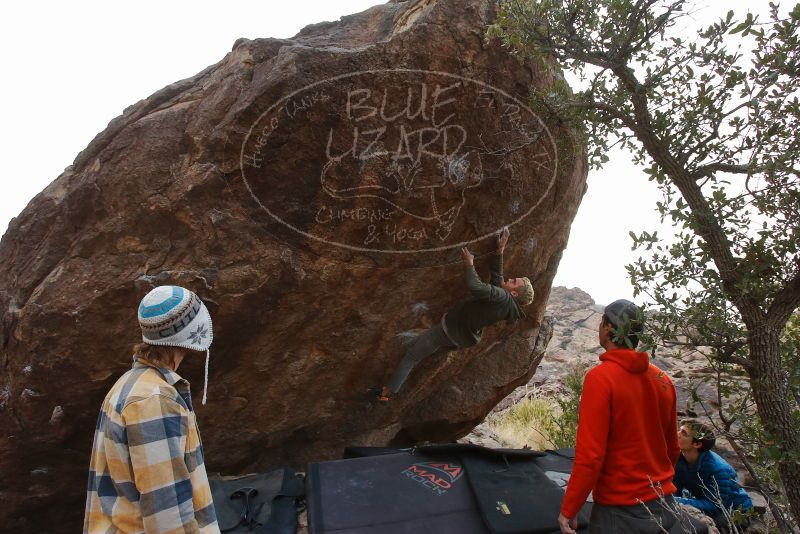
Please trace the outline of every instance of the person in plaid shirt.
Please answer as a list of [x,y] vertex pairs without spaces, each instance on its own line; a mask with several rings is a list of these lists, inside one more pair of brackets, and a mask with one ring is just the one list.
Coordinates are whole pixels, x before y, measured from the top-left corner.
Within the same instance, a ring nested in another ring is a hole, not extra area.
[[205,404],[208,374],[209,348],[213,338],[211,318],[204,304],[192,291],[176,286],[160,286],[148,293],[141,302],[138,313],[143,342],[134,347],[134,367],[117,380],[103,401],[96,428],[89,475],[83,533],[220,533],[204,463],[203,451],[188,383],[175,372],[185,356],[206,352],[206,365],[203,404]]

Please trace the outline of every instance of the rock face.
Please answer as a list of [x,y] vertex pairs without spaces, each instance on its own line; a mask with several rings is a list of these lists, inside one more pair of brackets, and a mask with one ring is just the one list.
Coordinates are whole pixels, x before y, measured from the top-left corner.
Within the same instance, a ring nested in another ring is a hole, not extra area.
[[[223,60],[193,77],[175,83],[126,109],[12,222],[0,245],[0,500],[0,524],[16,532],[76,532],[80,527],[93,425],[104,394],[130,364],[131,346],[137,341],[136,304],[154,285],[180,284],[199,292],[215,321],[208,405],[196,403],[209,471],[236,474],[338,456],[346,443],[404,445],[421,440],[448,440],[464,435],[512,390],[530,379],[543,353],[539,331],[552,280],[586,183],[585,153],[572,134],[526,107],[528,91],[564,82],[551,66],[524,64],[484,37],[494,15],[490,0],[392,1],[336,22],[309,26],[292,39],[239,40]],[[402,394],[387,408],[370,404],[365,389],[385,381],[402,355],[402,340],[413,330],[430,326],[465,292],[459,248],[469,245],[484,276],[495,232],[507,224],[512,233],[505,264],[509,276],[529,275],[538,294],[521,324],[488,328],[479,347],[438,356],[419,366]],[[203,365],[200,357],[184,361],[179,372],[200,389]]]

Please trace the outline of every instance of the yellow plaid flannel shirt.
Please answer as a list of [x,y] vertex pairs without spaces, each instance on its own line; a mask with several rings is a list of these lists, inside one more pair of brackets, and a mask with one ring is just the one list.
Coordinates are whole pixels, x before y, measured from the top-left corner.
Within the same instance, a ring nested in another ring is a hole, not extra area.
[[118,380],[104,399],[97,423],[90,467],[84,525],[84,534],[137,533],[181,534],[190,533],[220,533],[204,464],[202,446],[191,401],[189,383],[171,370],[153,366],[138,359],[131,369]]

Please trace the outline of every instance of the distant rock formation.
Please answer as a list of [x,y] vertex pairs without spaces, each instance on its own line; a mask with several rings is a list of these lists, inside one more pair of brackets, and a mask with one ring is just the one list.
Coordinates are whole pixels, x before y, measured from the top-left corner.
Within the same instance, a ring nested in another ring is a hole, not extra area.
[[[577,366],[591,367],[597,364],[599,355],[604,352],[598,341],[598,329],[605,305],[597,305],[590,295],[581,289],[558,286],[552,288],[546,310],[546,319],[552,323],[552,337],[546,349],[546,354],[527,386],[535,386],[546,394],[558,389],[564,376]],[[710,409],[717,407],[716,395],[712,393],[710,385],[700,383],[709,373],[702,355],[687,350],[680,361],[674,357],[676,350],[660,347],[653,362],[669,373],[675,383],[678,395],[678,411],[681,416],[695,416],[700,409],[697,400],[692,397],[691,391],[693,386]],[[500,411],[518,401],[527,392],[522,388],[514,392],[496,406],[493,411]]]
[[[292,39],[240,39],[220,62],[127,108],[11,224],[0,245],[0,524],[15,532],[76,532],[80,526],[92,433],[103,394],[130,365],[131,346],[138,340],[135,306],[148,289],[161,284],[181,284],[198,292],[211,310],[214,326],[208,405],[196,405],[209,470],[235,474],[339,456],[344,444],[407,444],[422,440],[448,440],[465,434],[516,386],[528,382],[544,352],[540,326],[554,275],[586,182],[585,150],[568,131],[526,106],[531,88],[546,90],[563,81],[554,66],[522,63],[484,35],[495,14],[490,0],[412,0],[391,2],[339,20],[309,26]],[[366,388],[384,382],[403,353],[398,334],[430,326],[465,290],[458,248],[469,244],[484,275],[495,232],[508,224],[513,235],[506,256],[506,273],[531,276],[537,295],[521,325],[489,328],[480,347],[434,358],[420,367],[391,407],[376,407],[367,399]],[[199,389],[203,368],[199,358],[186,360],[179,371]]]
[[[557,395],[562,387],[562,379],[576,366],[584,366],[587,370],[599,363],[598,356],[604,352],[598,341],[598,328],[605,305],[597,305],[590,295],[580,288],[552,287],[543,324],[552,323],[552,338],[547,346],[545,355],[528,384],[517,389],[496,405],[492,413],[498,413],[512,406],[534,391],[546,395]],[[669,374],[675,384],[678,398],[678,418],[704,418],[706,414],[702,404],[712,413],[719,404],[709,370],[702,355],[695,352],[685,352],[680,359],[675,357],[676,350],[661,347],[652,361]],[[487,424],[481,424],[461,440],[491,446],[509,446],[499,442]],[[740,480],[747,482],[750,478],[740,461],[724,439],[719,439],[715,449],[739,470]],[[692,395],[693,388],[698,396]]]

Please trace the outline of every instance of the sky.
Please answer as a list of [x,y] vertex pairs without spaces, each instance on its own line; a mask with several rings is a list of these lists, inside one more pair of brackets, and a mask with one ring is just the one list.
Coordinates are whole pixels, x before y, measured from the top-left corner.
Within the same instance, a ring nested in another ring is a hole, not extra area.
[[[171,83],[193,75],[223,58],[238,38],[292,37],[304,26],[364,10],[379,0],[295,0],[288,2],[229,0],[221,2],[179,0],[124,2],[74,0],[70,2],[48,1],[4,2],[0,8],[0,57],[4,72],[4,83],[0,85],[0,151],[3,163],[0,200],[0,233],[4,233],[10,220],[22,211],[30,200],[60,174],[102,129],[128,106]],[[589,172],[587,192],[572,227],[569,244],[564,253],[554,284],[582,288],[600,304],[634,296],[624,268],[637,257],[627,232],[653,228],[659,223],[653,207],[661,195],[624,152],[615,151],[604,170]],[[768,5],[766,0],[709,0],[702,2],[699,17],[711,19],[733,9],[738,13]],[[620,191],[625,191],[626,202],[620,203]]]

